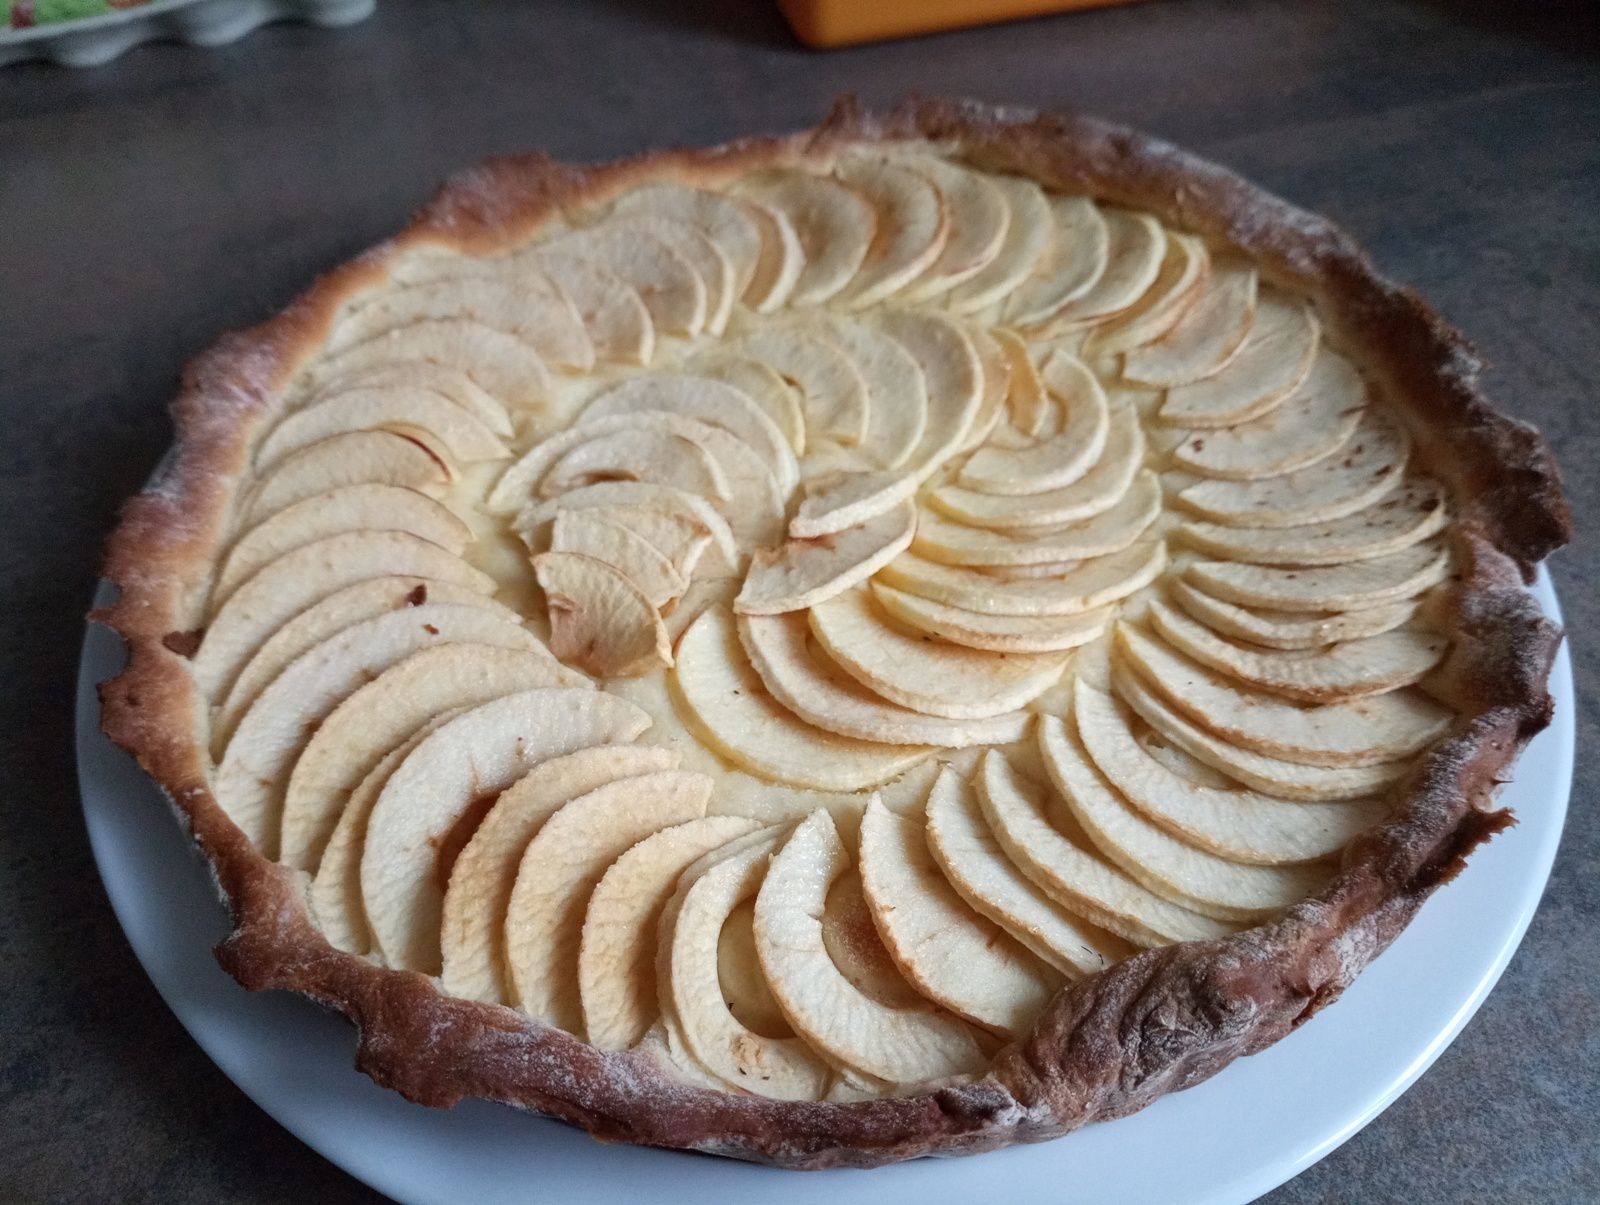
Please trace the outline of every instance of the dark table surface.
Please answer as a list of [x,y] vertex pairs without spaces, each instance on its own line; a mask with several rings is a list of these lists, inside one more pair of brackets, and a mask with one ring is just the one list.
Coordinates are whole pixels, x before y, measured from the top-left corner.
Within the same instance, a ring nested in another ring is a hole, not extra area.
[[0,495],[0,614],[7,617],[0,672],[0,1201],[370,1201],[376,1197],[272,1124],[191,1042],[149,985],[116,926],[89,856],[77,803],[70,739],[74,668],[100,540],[171,438],[165,408],[180,365],[219,331],[255,322],[286,302],[314,275],[395,229],[444,175],[490,154],[535,147],[580,160],[812,123],[841,89],[882,104],[912,90],[1099,111],[1181,142],[1352,228],[1390,274],[1414,284],[1485,351],[1500,404],[1540,425],[1563,461],[1580,535],[1551,566],[1567,612],[1578,669],[1579,755],[1571,818],[1546,900],[1500,986],[1437,1065],[1377,1122],[1269,1199],[1275,1202],[1600,1201],[1600,827],[1593,806],[1600,769],[1595,684],[1600,681],[1593,529],[1600,483],[1600,48],[1593,2],[1446,0],[1170,0],[822,55],[798,48],[762,0],[595,0],[565,5],[518,0],[386,0],[370,23],[337,32],[278,26],[218,52],[162,45],[86,73],[30,66],[0,72]]

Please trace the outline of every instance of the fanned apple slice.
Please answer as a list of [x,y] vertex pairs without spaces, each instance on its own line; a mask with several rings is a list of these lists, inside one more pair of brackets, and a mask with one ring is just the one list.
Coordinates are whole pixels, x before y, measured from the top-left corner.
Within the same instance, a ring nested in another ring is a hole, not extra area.
[[1048,198],[1052,235],[1046,251],[1038,259],[1031,274],[1010,293],[1003,308],[1006,320],[1013,325],[1028,326],[1047,321],[1065,306],[1088,293],[1107,270],[1110,246],[1110,230],[1101,210],[1090,199],[1080,196],[1055,195]]
[[1106,226],[1107,254],[1104,269],[1086,289],[1054,311],[1047,320],[1077,326],[1102,322],[1121,315],[1135,306],[1157,280],[1164,260],[1168,236],[1160,222],[1150,215],[1108,206],[1099,210]]
[[935,782],[926,802],[926,838],[928,850],[958,895],[1062,975],[1071,979],[1103,970],[1134,952],[1134,948],[1121,938],[1089,925],[1045,896],[1006,855],[991,832],[973,788],[954,770],[945,766]]
[[219,757],[237,724],[261,692],[302,654],[354,624],[396,610],[428,603],[474,606],[491,611],[511,623],[522,622],[517,612],[474,590],[444,582],[405,576],[384,576],[359,581],[336,592],[301,611],[271,635],[242,668],[215,711],[211,727],[211,747]]
[[423,649],[398,662],[349,695],[322,720],[295,761],[284,792],[279,857],[285,863],[314,873],[351,792],[369,775],[385,753],[422,728],[435,715],[485,703],[506,695],[540,687],[579,687],[585,685],[580,676],[560,666],[543,647],[514,648],[479,642],[455,641]]
[[1317,801],[1354,799],[1376,795],[1399,779],[1411,766],[1404,760],[1365,766],[1311,766],[1272,757],[1231,743],[1192,723],[1166,702],[1135,673],[1119,666],[1112,674],[1116,692],[1162,738],[1199,761],[1259,791],[1289,799]]
[[1223,937],[1238,926],[1191,910],[1152,892],[1090,851],[1090,844],[1063,805],[1044,790],[1026,781],[1004,755],[992,749],[984,756],[976,793],[998,843],[1029,879],[1063,907],[1138,946],[1155,947],[1175,942]]
[[917,155],[905,157],[904,165],[929,178],[943,200],[949,226],[947,238],[937,258],[920,277],[901,290],[901,297],[910,302],[927,302],[972,279],[997,258],[1003,245],[1011,216],[1003,194],[985,175],[936,156]]
[[997,255],[974,276],[944,295],[949,308],[958,314],[974,314],[1009,297],[1051,253],[1055,236],[1052,211],[1045,193],[1034,181],[1018,176],[991,176],[991,182],[1000,193],[1008,212],[1005,235]]
[[1189,615],[1223,636],[1278,650],[1308,650],[1339,642],[1379,635],[1404,625],[1416,615],[1418,603],[1412,599],[1358,610],[1326,612],[1265,612],[1253,611],[1216,598],[1181,580],[1171,584],[1173,595]]
[[354,372],[369,366],[421,360],[449,366],[462,372],[507,406],[523,407],[549,399],[553,385],[547,364],[533,346],[511,334],[468,318],[423,319],[382,333],[321,362],[315,371],[321,379]]
[[621,237],[631,234],[654,237],[669,246],[689,263],[704,285],[706,300],[704,333],[719,337],[724,333],[737,295],[735,269],[725,252],[699,228],[689,223],[668,218],[638,214],[620,214],[607,219],[602,225],[609,237]]
[[1304,568],[1275,568],[1229,562],[1203,561],[1190,564],[1185,576],[1210,594],[1237,604],[1288,611],[1323,609],[1353,610],[1391,603],[1415,597],[1446,579],[1450,570],[1451,557],[1446,547],[1430,543],[1411,546],[1398,552],[1353,563]]
[[1410,454],[1410,438],[1397,420],[1370,408],[1347,445],[1338,454],[1284,475],[1252,481],[1209,480],[1184,488],[1178,499],[1191,510],[1214,522],[1251,527],[1289,527],[1338,519],[1370,507],[1399,486]]
[[544,595],[551,628],[550,649],[563,662],[600,677],[639,676],[672,665],[671,645],[660,615],[643,591],[621,570],[588,556],[569,552],[547,552],[534,558],[534,572]]
[[505,917],[505,949],[515,1003],[525,1011],[569,1032],[581,1033],[583,1016],[578,983],[578,966],[585,908],[606,870],[636,844],[659,831],[703,817],[715,781],[709,776],[691,771],[663,770],[609,783],[566,803],[539,828],[522,855]]
[[475,275],[441,279],[385,290],[357,302],[357,306],[335,324],[327,345],[335,356],[342,350],[421,321],[466,318],[517,337],[533,348],[546,363],[586,373],[594,365],[594,350],[572,301],[553,282],[537,273],[522,273],[514,282],[499,276]]
[[603,225],[562,235],[537,249],[541,261],[563,256],[594,263],[615,275],[639,294],[657,331],[692,338],[704,329],[709,309],[705,281],[686,257],[664,239],[640,230]]
[[719,940],[733,912],[757,894],[779,834],[770,829],[736,841],[690,866],[680,875],[680,886],[662,912],[657,986],[664,1011],[693,1058],[725,1082],[770,1098],[813,1101],[823,1096],[833,1075],[830,1068],[803,1040],[792,1035],[776,1036],[750,1027],[731,1011],[719,971]]
[[620,504],[602,507],[567,508],[557,511],[557,519],[563,514],[580,515],[592,512],[602,517],[608,523],[624,529],[643,540],[662,555],[676,572],[687,582],[711,542],[711,536],[704,524],[686,515],[660,508],[634,504]]
[[571,301],[593,346],[595,358],[600,361],[647,366],[653,357],[655,346],[655,329],[653,321],[639,293],[603,267],[577,257],[562,255],[539,258],[536,248],[530,257],[532,264],[561,288]]
[[742,193],[781,215],[793,227],[805,260],[787,303],[798,306],[815,305],[830,300],[847,287],[860,268],[874,239],[877,219],[871,204],[859,193],[837,181],[795,170],[761,174],[741,182]]
[[380,483],[366,483],[341,487],[288,506],[263,523],[251,527],[232,545],[218,572],[212,596],[219,603],[259,569],[290,550],[329,536],[357,530],[388,530],[408,532],[460,555],[472,538],[470,528],[444,505],[414,490]]
[[607,869],[589,897],[583,919],[577,978],[585,1040],[602,1049],[627,1049],[641,1041],[660,1015],[657,994],[657,937],[661,913],[674,893],[680,874],[701,857],[761,827],[757,821],[738,816],[707,816],[661,830],[632,847]]
[[257,478],[239,506],[243,526],[256,526],[298,502],[348,486],[375,483],[414,490],[436,499],[448,490],[452,474],[447,464],[424,443],[406,434],[381,429],[343,433],[310,445],[284,459]]
[[1389,809],[1383,800],[1295,802],[1244,789],[1234,790],[1203,786],[1175,773],[1140,746],[1126,718],[1111,697],[1078,680],[1074,704],[1079,735],[1097,767],[1136,809],[1169,831],[1226,859],[1257,865],[1283,865],[1318,860],[1338,852],[1353,837],[1381,820]]
[[742,614],[774,614],[814,607],[867,579],[910,546],[916,530],[917,516],[915,505],[908,499],[859,525],[830,536],[812,540],[789,540],[775,548],[757,549],[734,608]]
[[1110,607],[1063,616],[992,615],[955,607],[873,582],[873,596],[883,610],[906,627],[970,649],[1002,653],[1039,653],[1065,651],[1088,643],[1104,633],[1112,619]]
[[630,429],[614,430],[585,439],[561,456],[540,480],[539,496],[550,499],[576,488],[601,481],[636,480],[671,486],[724,503],[732,496],[726,476],[702,439],[706,425],[667,414],[631,416],[638,424]]
[[787,214],[749,198],[734,198],[760,232],[760,253],[750,280],[743,295],[744,303],[758,313],[772,313],[787,304],[806,265],[805,253],[793,221]]
[[866,994],[841,972],[824,943],[822,916],[829,889],[850,867],[849,857],[826,810],[818,810],[802,823],[773,858],[756,897],[754,925],[757,949],[769,986],[796,1032],[834,1061],[890,1083],[914,1083],[978,1071],[987,1059],[970,1030],[959,1019],[930,1007],[893,1007]]
[[842,471],[815,477],[806,482],[804,496],[789,526],[789,536],[796,540],[812,540],[841,533],[869,523],[908,500],[916,493],[917,480],[908,474],[889,472]]
[[987,447],[976,452],[961,469],[959,481],[970,489],[1005,495],[1029,495],[1073,485],[1101,457],[1108,436],[1110,415],[1106,396],[1096,376],[1077,358],[1058,350],[1045,363],[1040,374],[1049,392],[1066,405],[1066,422],[1059,434],[1026,447],[1014,449]]
[[1044,1007],[1061,980],[993,922],[970,908],[944,877],[925,844],[921,824],[891,812],[875,795],[868,803],[861,827],[859,862],[863,889],[882,941],[901,972],[924,996],[961,1017],[1012,1038],[1020,1037]]
[[1102,854],[1147,889],[1191,909],[1222,920],[1249,921],[1262,919],[1317,892],[1332,875],[1327,866],[1271,866],[1240,864],[1187,843],[1146,818],[1103,779],[1068,722],[1047,715],[1040,720],[1040,745],[1044,763],[1055,787]]
[[875,314],[870,320],[876,328],[905,347],[922,369],[928,397],[928,412],[921,439],[900,467],[926,478],[965,444],[984,400],[982,366],[972,340],[955,321],[930,311],[890,310]]
[[805,415],[800,395],[770,366],[758,360],[717,351],[691,359],[685,366],[685,371],[732,386],[756,402],[782,433],[796,455],[803,453],[806,446]]
[[543,760],[589,746],[631,741],[650,725],[650,717],[632,704],[602,692],[568,688],[545,688],[506,696],[468,711],[427,736],[390,776],[371,811],[361,861],[362,895],[374,938],[388,965],[438,975],[441,964],[440,928],[444,887],[437,863],[441,848],[458,824],[471,819],[474,802],[501,792]]
[[1194,428],[1228,427],[1261,417],[1279,405],[1299,387],[1308,375],[1319,341],[1319,324],[1309,305],[1276,293],[1264,293],[1259,300],[1252,328],[1242,347],[1227,365],[1209,377],[1169,389],[1159,409],[1159,418],[1166,423]]
[[1369,508],[1339,519],[1287,528],[1229,526],[1200,521],[1184,522],[1179,529],[1186,541],[1213,556],[1274,566],[1340,566],[1397,553],[1443,530],[1449,519],[1443,488],[1430,478],[1414,478]]
[[742,650],[729,613],[719,606],[703,611],[681,636],[670,682],[690,728],[712,749],[744,770],[771,781],[829,791],[854,791],[876,786],[898,776],[933,751],[927,746],[886,745],[842,737],[805,723],[771,698]]
[[302,402],[296,401],[295,406],[313,404],[328,396],[354,388],[415,387],[429,389],[471,413],[500,437],[510,437],[515,430],[505,405],[458,368],[421,359],[415,359],[367,366],[345,374],[319,380]]
[[1021,438],[1036,439],[1044,437],[1049,411],[1055,408],[1048,395],[1042,379],[1025,342],[1014,332],[999,327],[989,333],[1007,356],[1009,371],[1008,421]]
[[810,609],[811,630],[831,658],[852,677],[872,691],[893,702],[924,713],[954,719],[985,719],[1018,710],[1055,684],[1070,659],[1066,653],[997,654],[931,641],[920,633],[911,634],[889,623],[864,590],[854,589]]
[[690,187],[673,181],[660,181],[642,185],[620,196],[614,206],[615,213],[632,217],[646,216],[686,223],[696,228],[716,245],[727,259],[733,271],[733,295],[736,300],[744,295],[755,273],[762,251],[762,232],[748,209],[732,198],[714,191]]
[[1259,418],[1226,429],[1199,431],[1179,443],[1172,453],[1175,463],[1205,476],[1239,482],[1274,477],[1322,462],[1347,445],[1364,415],[1368,392],[1361,376],[1348,360],[1324,348],[1318,353],[1305,380],[1285,402]]
[[912,553],[903,554],[880,571],[876,579],[898,589],[965,610],[994,615],[1047,616],[1080,614],[1120,600],[1150,584],[1166,566],[1165,547],[1160,541],[1136,544],[1125,550],[1085,561],[1060,575],[1009,581],[984,573],[924,559]]
[[1097,357],[1126,352],[1160,338],[1179,322],[1199,295],[1210,273],[1210,259],[1204,243],[1195,236],[1173,233],[1167,238],[1164,253],[1157,276],[1131,308],[1092,331],[1085,343],[1084,355]]
[[398,575],[439,580],[489,595],[497,588],[493,579],[446,550],[408,532],[346,532],[296,548],[256,572],[209,619],[204,637],[191,665],[202,694],[210,700],[219,700],[248,660],[275,632],[298,613],[336,591],[368,578]]
[[1078,523],[1009,532],[988,530],[949,520],[926,510],[919,515],[913,550],[924,558],[958,566],[1035,566],[1100,557],[1122,551],[1137,542],[1161,513],[1161,491],[1155,474],[1146,470],[1140,472],[1121,501],[1092,518]]
[[841,736],[890,745],[934,745],[955,748],[989,744],[1005,744],[1021,739],[1029,719],[1028,713],[1014,712],[985,719],[957,720],[933,716],[889,703],[845,674],[822,653],[810,646],[808,622],[802,613],[773,616],[741,616],[737,622],[741,643],[770,695],[807,723]]
[[1151,342],[1130,348],[1123,359],[1124,379],[1157,388],[1170,388],[1192,383],[1217,373],[1232,360],[1244,343],[1250,331],[1257,304],[1258,277],[1252,268],[1232,265],[1213,265],[1209,278],[1199,296],[1170,329]]
[[610,520],[608,510],[592,508],[559,512],[552,527],[550,551],[556,553],[575,553],[606,563],[629,579],[653,608],[659,609],[686,592],[689,582],[664,553],[635,532]]
[[786,497],[799,481],[799,469],[787,438],[763,408],[741,389],[710,378],[686,373],[655,373],[630,379],[597,395],[584,410],[580,423],[617,415],[659,412],[676,414],[697,420],[725,430],[749,445],[760,457]]
[[958,451],[965,452],[978,448],[989,440],[1006,414],[1010,383],[1011,363],[1005,351],[986,329],[970,324],[965,330],[978,355],[982,380],[982,391],[980,403],[971,426]]
[[659,509],[698,525],[708,533],[720,556],[731,569],[740,563],[739,549],[727,522],[705,498],[677,488],[645,482],[601,482],[574,490],[555,499],[538,502],[521,510],[513,525],[525,542],[540,528],[563,510],[631,506]]
[[1135,409],[1122,403],[1111,412],[1103,452],[1086,473],[1071,485],[1024,495],[998,494],[951,485],[940,486],[929,493],[931,506],[950,517],[976,527],[993,528],[1046,527],[1087,520],[1111,508],[1126,495],[1144,462],[1144,438]]
[[498,796],[451,866],[444,897],[441,922],[442,986],[451,996],[509,1004],[515,997],[505,959],[505,921],[525,849],[549,818],[570,801],[617,781],[635,781],[638,776],[676,769],[680,759],[674,751],[650,746],[598,744],[540,761]]
[[1445,733],[1451,725],[1451,712],[1417,691],[1397,691],[1347,702],[1311,707],[1298,706],[1266,693],[1245,689],[1173,651],[1170,647],[1123,622],[1116,629],[1121,648],[1148,682],[1192,721],[1231,741],[1270,755],[1320,766],[1369,766],[1411,756]]
[[364,683],[420,648],[451,641],[471,641],[511,648],[538,647],[537,639],[514,622],[483,608],[431,603],[392,611],[350,626],[297,658],[259,695],[241,719],[215,772],[213,791],[219,804],[265,857],[276,859],[283,797],[290,771],[319,721]]
[[1158,600],[1151,600],[1150,613],[1157,631],[1179,650],[1214,669],[1271,692],[1305,702],[1329,702],[1388,692],[1417,682],[1440,663],[1450,645],[1449,637],[1413,628],[1403,628],[1314,650],[1272,651],[1242,647],[1219,636],[1199,622]]
[[820,315],[816,320],[822,333],[845,353],[865,381],[869,402],[862,447],[877,463],[892,469],[904,464],[918,445],[927,426],[928,406],[927,381],[921,366],[904,346],[874,327],[855,321],[835,319]]
[[285,457],[333,436],[367,429],[419,430],[438,440],[453,461],[461,463],[500,459],[510,454],[507,445],[475,416],[436,393],[426,389],[361,387],[329,396],[311,406],[288,414],[269,432],[256,451],[255,464],[262,468],[274,465]]
[[797,324],[755,329],[730,345],[733,353],[764,363],[793,385],[801,394],[808,438],[825,435],[851,447],[863,441],[868,429],[870,399],[866,382],[850,357],[832,341]]
[[884,301],[920,277],[940,257],[949,235],[949,216],[940,193],[927,176],[872,152],[847,155],[836,167],[836,176],[868,201],[875,210],[874,236],[854,276],[837,298],[847,308],[864,309]]

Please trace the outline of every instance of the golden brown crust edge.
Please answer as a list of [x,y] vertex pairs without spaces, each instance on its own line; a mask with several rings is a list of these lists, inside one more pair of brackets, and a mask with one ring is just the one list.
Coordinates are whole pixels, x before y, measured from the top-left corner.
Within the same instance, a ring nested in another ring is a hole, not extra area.
[[[1137,133],[1087,118],[996,109],[967,102],[912,101],[885,115],[865,114],[846,101],[815,131],[782,139],[750,140],[712,151],[667,151],[597,168],[570,168],[538,155],[496,161],[454,180],[398,239],[327,275],[276,319],[221,341],[188,368],[176,407],[177,453],[154,486],[130,501],[109,546],[104,575],[120,590],[116,603],[94,615],[127,641],[128,666],[101,687],[103,727],[165,790],[206,855],[235,926],[216,956],[244,987],[294,989],[351,1018],[360,1032],[358,1067],[411,1099],[439,1107],[475,1095],[562,1117],[603,1139],[703,1150],[795,1167],[868,1166],[930,1153],[967,1153],[1055,1136],[1088,1122],[1126,1114],[1272,1043],[1332,1001],[1481,842],[1513,822],[1491,799],[1514,755],[1551,717],[1546,681],[1561,636],[1520,585],[1571,530],[1554,463],[1536,431],[1496,413],[1475,385],[1479,364],[1465,342],[1417,297],[1381,278],[1348,236],[1216,167]],[[1418,761],[1396,819],[1354,842],[1329,889],[1270,923],[1222,940],[1152,950],[1062,990],[1026,1040],[1005,1050],[982,1080],[913,1096],[847,1104],[779,1102],[685,1087],[639,1055],[602,1052],[511,1009],[444,997],[425,976],[386,969],[333,949],[309,922],[295,872],[263,860],[218,806],[207,785],[195,690],[175,637],[195,626],[233,488],[275,393],[320,343],[341,303],[382,280],[397,249],[432,242],[479,252],[524,237],[550,217],[664,171],[702,182],[753,166],[810,157],[852,140],[948,139],[977,161],[1145,209],[1253,257],[1283,282],[1312,294],[1436,451],[1429,468],[1451,481],[1462,516],[1456,538],[1463,570],[1455,604],[1460,632],[1446,675],[1464,716],[1454,732]]]

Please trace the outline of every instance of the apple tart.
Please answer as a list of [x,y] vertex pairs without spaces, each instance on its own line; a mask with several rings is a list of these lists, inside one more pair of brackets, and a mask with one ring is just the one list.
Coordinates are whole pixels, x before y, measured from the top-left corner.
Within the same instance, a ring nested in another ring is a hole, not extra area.
[[479,1095],[567,1119],[602,1137],[806,1166],[858,1165],[1042,1139],[1146,1104],[1272,1042],[1331,1002],[1478,845],[1511,821],[1492,799],[1521,745],[1549,719],[1546,678],[1559,637],[1522,586],[1570,527],[1554,465],[1537,434],[1488,407],[1467,346],[1414,295],[1385,281],[1337,229],[1165,144],[1088,119],[920,101],[880,116],[844,104],[817,130],[580,169],[536,156],[496,161],[451,183],[402,236],[324,278],[275,320],[219,343],[187,372],[173,461],[127,509],[107,559],[129,666],[102,688],[105,727],[163,786],[209,859],[235,924],[218,957],[246,987],[298,990],[355,1022],[363,1070],[433,1106]]

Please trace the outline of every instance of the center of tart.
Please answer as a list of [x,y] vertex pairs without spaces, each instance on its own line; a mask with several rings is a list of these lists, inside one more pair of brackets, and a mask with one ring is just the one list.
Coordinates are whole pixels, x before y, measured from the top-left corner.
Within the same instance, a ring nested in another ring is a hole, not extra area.
[[645,1048],[679,1076],[727,1090],[803,1099],[875,1096],[982,1071],[1000,1045],[1025,1033],[1058,986],[1147,947],[1228,934],[1316,893],[1348,840],[1388,814],[1387,790],[1451,719],[1425,686],[1449,647],[1426,602],[1449,572],[1442,490],[1413,467],[1409,434],[1304,300],[1155,218],[968,165],[922,145],[832,151],[703,183],[637,180],[482,258],[425,245],[392,252],[382,281],[348,302],[254,447],[193,670],[210,715],[215,795],[263,854],[306,873],[312,918],[335,947],[437,977],[443,992],[512,1006],[606,1048]]

